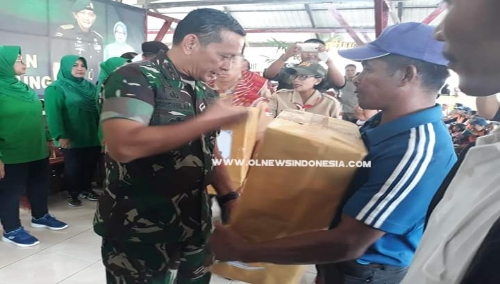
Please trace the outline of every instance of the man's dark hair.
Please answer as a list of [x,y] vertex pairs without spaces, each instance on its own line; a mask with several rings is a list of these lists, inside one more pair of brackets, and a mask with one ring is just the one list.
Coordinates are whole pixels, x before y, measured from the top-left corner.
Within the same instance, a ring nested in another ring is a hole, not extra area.
[[190,34],[196,35],[199,39],[201,45],[206,46],[211,43],[218,43],[222,42],[221,31],[230,31],[243,36],[247,35],[243,28],[238,22],[238,21],[228,14],[218,10],[207,8],[202,9],[198,9],[191,12],[182,20],[178,23],[173,36],[173,45],[179,45],[186,36]]
[[393,73],[407,66],[412,65],[416,67],[418,73],[422,79],[422,86],[428,90],[434,93],[438,93],[444,85],[450,74],[447,67],[440,65],[427,62],[402,56],[392,54],[381,58],[388,64],[389,72]]
[[352,64],[349,64],[345,66],[345,70],[346,69],[350,67],[354,67],[353,68],[357,69],[356,65]]
[[323,41],[319,39],[313,38],[314,39],[309,39],[303,42],[306,43],[316,43],[321,44],[326,46],[326,43]]
[[135,58],[135,56],[139,55],[138,54],[134,52],[128,52],[123,54],[119,57],[126,59],[131,60]]

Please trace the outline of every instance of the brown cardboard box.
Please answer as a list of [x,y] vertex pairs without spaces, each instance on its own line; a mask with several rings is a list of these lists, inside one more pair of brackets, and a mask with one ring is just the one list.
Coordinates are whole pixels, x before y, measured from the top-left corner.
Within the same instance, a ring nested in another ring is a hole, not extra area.
[[347,166],[350,161],[362,161],[367,154],[357,126],[349,122],[300,111],[291,110],[282,112],[267,128],[262,146],[256,156],[257,161],[283,160],[332,161],[343,162],[346,167],[320,167],[252,166],[249,170],[242,194],[231,216],[230,225],[237,232],[251,242],[259,242],[328,228],[336,211],[357,168]]
[[[249,161],[251,158],[256,141],[257,133],[259,124],[260,110],[256,108],[249,108],[249,114],[247,119],[238,123],[222,127],[217,143],[224,159],[231,159]],[[225,165],[228,171],[232,182],[235,188],[240,188],[245,180],[248,171],[248,167],[245,161],[244,165]],[[210,194],[216,194],[215,189],[209,185],[208,190]]]
[[300,284],[301,280],[307,266],[287,265],[280,265],[260,263],[256,264],[245,264],[237,262],[221,262],[216,264],[212,268],[212,273],[213,273],[226,278],[252,284]]
[[[325,167],[267,167],[253,166],[249,170],[241,197],[232,213],[230,223],[232,228],[251,242],[259,242],[298,234],[310,231],[327,229],[342,198],[357,168]],[[256,161],[273,160],[333,160],[346,162],[363,160],[367,152],[356,125],[340,120],[298,111],[285,111],[267,127],[263,142],[256,156]],[[263,263],[245,264],[230,262],[215,264],[212,268],[213,273],[230,279],[242,281],[253,284],[299,284],[306,266],[292,265],[278,265]]]

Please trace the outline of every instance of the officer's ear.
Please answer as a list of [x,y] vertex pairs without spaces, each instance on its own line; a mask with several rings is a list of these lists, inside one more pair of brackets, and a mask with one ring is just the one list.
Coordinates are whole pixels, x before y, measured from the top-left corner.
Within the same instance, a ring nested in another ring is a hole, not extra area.
[[77,13],[76,12],[72,12],[74,18],[77,19]]
[[193,34],[189,34],[185,36],[183,41],[182,42],[182,47],[186,55],[191,55],[199,45],[199,40],[197,36]]

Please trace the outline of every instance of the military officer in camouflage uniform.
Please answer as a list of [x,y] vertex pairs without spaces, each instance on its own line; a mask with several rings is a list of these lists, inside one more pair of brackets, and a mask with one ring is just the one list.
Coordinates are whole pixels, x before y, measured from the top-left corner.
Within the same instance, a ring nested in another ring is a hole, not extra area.
[[86,58],[89,66],[87,76],[88,79],[95,82],[99,73],[99,65],[103,60],[103,36],[93,29],[92,27],[96,20],[95,7],[93,3],[89,0],[77,0],[73,6],[72,13],[76,21],[75,24],[68,24],[59,26],[56,32],[55,36],[59,38],[70,39],[65,42],[67,43],[52,49],[55,49],[55,55],[53,68],[54,76],[55,77],[59,68],[59,60],[64,56],[70,54],[78,55]]
[[221,101],[217,93],[205,85],[214,75],[231,66],[233,58],[242,54],[245,32],[235,19],[221,11],[210,9],[201,9],[190,12],[178,25],[174,34],[172,48],[166,53],[160,53],[151,60],[128,64],[115,71],[104,83],[104,103],[101,118],[108,153],[106,159],[107,179],[105,191],[99,201],[94,220],[94,231],[103,238],[102,257],[106,269],[107,283],[172,283],[172,269],[177,269],[177,283],[210,283],[209,268],[213,261],[213,256],[206,245],[212,228],[210,204],[206,187],[212,183],[218,194],[219,203],[230,209],[238,196],[230,181],[226,168],[222,166],[213,167],[212,158],[222,158],[215,142],[219,128],[248,116],[245,108],[231,106],[231,101]]

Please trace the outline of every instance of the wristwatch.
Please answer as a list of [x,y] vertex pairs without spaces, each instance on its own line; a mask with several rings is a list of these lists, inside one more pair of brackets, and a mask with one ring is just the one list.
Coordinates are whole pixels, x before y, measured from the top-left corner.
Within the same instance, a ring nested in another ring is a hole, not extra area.
[[233,191],[234,192],[231,192],[222,196],[218,196],[216,197],[219,204],[224,205],[229,202],[238,198],[241,195],[237,192]]

